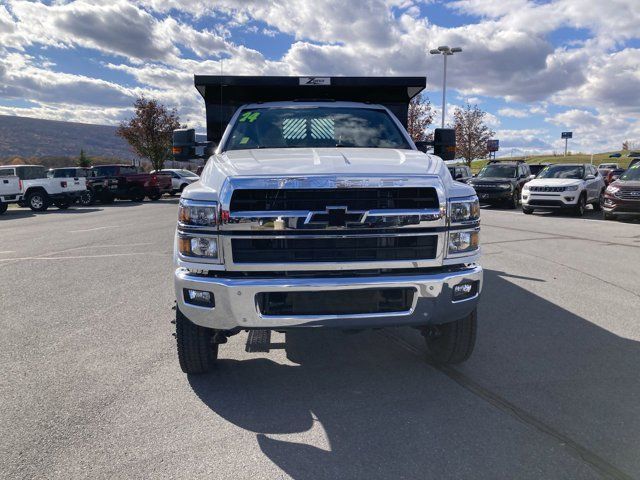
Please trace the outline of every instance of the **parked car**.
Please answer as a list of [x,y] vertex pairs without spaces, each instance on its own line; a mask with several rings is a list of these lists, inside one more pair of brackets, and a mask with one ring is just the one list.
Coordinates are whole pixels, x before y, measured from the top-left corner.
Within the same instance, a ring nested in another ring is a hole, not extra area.
[[45,167],[40,165],[25,165],[15,166],[0,166],[0,176],[17,176],[22,180],[24,191],[23,197],[18,205],[27,206],[34,211],[46,211],[52,204],[61,209],[66,209],[78,200],[86,188],[85,178],[77,177],[48,178]]
[[97,178],[107,180],[108,184],[108,193],[105,193],[104,197],[106,201],[111,201],[114,199],[126,199],[138,202],[142,202],[146,196],[153,201],[160,199],[163,194],[172,192],[171,179],[169,175],[157,173],[142,173],[138,171],[137,167],[130,165],[100,165],[92,167]]
[[605,192],[603,206],[603,215],[606,220],[612,220],[622,216],[636,216],[640,215],[640,161],[628,169],[615,181],[608,186]]
[[640,158],[636,158],[631,160],[627,168],[630,168],[635,165],[640,163]]
[[528,164],[532,176],[537,176],[539,173],[541,171],[551,163],[540,163],[538,164]]
[[529,165],[523,161],[494,161],[492,160],[480,170],[476,177],[472,178],[468,182],[475,190],[481,203],[497,204],[501,204],[505,205],[509,208],[517,208],[520,200],[522,188],[531,175]]
[[23,185],[21,180],[16,176],[4,176],[0,178],[0,215],[6,212],[10,203],[17,203],[21,201],[23,194]]
[[636,158],[640,158],[640,152],[638,151],[631,151],[627,156],[627,157]]
[[[188,170],[184,169],[164,169],[159,171],[159,173],[163,173],[171,176],[172,188],[171,195],[174,195],[178,193],[182,193],[185,188],[192,183],[199,180],[199,176],[192,172]],[[155,173],[155,170],[150,173]]]
[[64,167],[62,168],[54,168],[48,170],[47,175],[50,178],[61,178],[72,177],[85,178],[87,190],[80,195],[79,203],[86,206],[92,204],[103,197],[108,190],[108,181],[103,178],[96,178],[95,171],[88,167]]
[[621,153],[613,153],[609,155],[609,158],[620,158],[622,156]]
[[472,173],[470,167],[463,165],[449,165],[448,169],[451,175],[454,180],[459,181],[465,183],[472,178]]
[[570,210],[578,216],[583,216],[586,204],[592,204],[595,210],[599,210],[603,199],[605,187],[604,180],[595,167],[589,164],[555,164],[547,167],[523,187],[522,200],[522,209],[524,214],[531,214],[535,210],[554,210],[561,209]]

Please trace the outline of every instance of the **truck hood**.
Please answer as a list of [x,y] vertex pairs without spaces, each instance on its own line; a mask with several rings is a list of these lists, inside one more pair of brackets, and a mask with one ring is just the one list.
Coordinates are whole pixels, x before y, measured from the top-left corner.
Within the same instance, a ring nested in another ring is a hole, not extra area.
[[583,180],[577,179],[548,178],[544,178],[538,179],[537,178],[528,182],[527,185],[532,186],[542,186],[561,187],[565,187],[575,185],[580,185]]
[[214,161],[222,172],[229,176],[320,174],[365,174],[369,175],[382,174],[438,174],[443,163],[439,158],[414,150],[381,149],[373,148],[346,148],[302,148],[238,150],[225,152],[214,157]]

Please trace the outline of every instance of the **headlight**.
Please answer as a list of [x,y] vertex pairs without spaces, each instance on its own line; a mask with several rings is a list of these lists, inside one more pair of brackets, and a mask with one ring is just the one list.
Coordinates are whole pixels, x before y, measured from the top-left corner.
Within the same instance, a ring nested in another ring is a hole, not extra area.
[[504,184],[499,184],[499,188],[503,189],[504,190],[510,189],[512,188],[512,184],[510,183],[502,183]]
[[450,254],[456,254],[473,251],[477,249],[479,244],[479,231],[475,230],[474,231],[452,232],[449,233],[448,252]]
[[614,194],[620,190],[619,186],[609,185],[606,190],[607,193]]
[[218,259],[218,245],[216,237],[190,236],[191,235],[180,234],[178,238],[178,242],[180,254],[187,257],[192,257],[212,259]]
[[204,227],[213,227],[217,226],[217,214],[218,206],[217,202],[200,202],[187,199],[181,199],[179,204],[178,221],[181,226]]
[[572,185],[574,186],[569,186],[565,187],[565,191],[577,191],[579,187],[579,185]]
[[478,219],[480,215],[480,210],[478,198],[472,200],[458,201],[452,201],[450,204],[450,220],[452,223],[457,222],[473,221]]
[[529,190],[529,186],[528,184],[524,184],[522,189],[523,191],[527,191]]

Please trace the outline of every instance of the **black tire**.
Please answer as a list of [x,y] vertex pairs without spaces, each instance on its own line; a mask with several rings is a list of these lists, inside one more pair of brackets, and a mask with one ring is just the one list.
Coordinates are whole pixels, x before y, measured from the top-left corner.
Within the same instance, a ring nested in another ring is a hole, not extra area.
[[510,209],[517,209],[519,205],[519,201],[520,195],[519,190],[515,189],[510,199],[509,198],[508,207]]
[[582,217],[584,214],[586,206],[586,195],[582,193],[576,205],[573,209],[573,211],[574,215],[578,217]]
[[187,183],[186,185],[186,183],[181,185],[179,191],[181,195],[183,191],[188,185]]
[[158,201],[162,196],[161,192],[156,194],[150,195],[148,198],[152,201]]
[[526,207],[523,206],[522,209],[523,213],[529,215],[533,213],[534,211],[534,209]]
[[28,194],[26,199],[26,203],[32,211],[41,212],[46,211],[50,205],[50,201],[47,194],[41,191],[36,191]]
[[477,326],[477,312],[475,308],[468,316],[453,322],[427,327],[423,332],[425,339],[429,358],[435,362],[441,364],[457,364],[466,361],[471,355],[475,345]]
[[611,213],[605,212],[604,211],[603,216],[604,220],[616,220],[616,215]]
[[602,190],[597,200],[597,201],[592,204],[593,206],[594,211],[600,211],[602,210],[602,206],[604,202],[604,190]]
[[79,204],[83,206],[89,206],[93,205],[94,201],[94,195],[92,191],[88,190],[87,190],[83,192],[82,193],[79,199]]
[[189,374],[200,374],[208,372],[213,368],[216,362],[218,354],[218,344],[213,343],[214,330],[198,326],[189,320],[176,308],[176,332],[177,348],[179,363],[183,372]]
[[133,187],[129,192],[129,197],[131,201],[138,203],[143,201],[145,197],[145,195],[144,190],[140,187]]
[[8,207],[8,203],[6,203],[0,202],[0,214],[4,214],[7,211]]
[[69,208],[71,204],[68,202],[54,202],[54,204],[57,208],[61,210],[65,210]]

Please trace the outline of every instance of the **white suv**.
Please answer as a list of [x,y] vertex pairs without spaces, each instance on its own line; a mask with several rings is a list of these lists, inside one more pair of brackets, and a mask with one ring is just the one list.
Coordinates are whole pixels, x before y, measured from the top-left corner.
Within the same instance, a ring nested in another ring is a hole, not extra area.
[[567,209],[579,216],[583,216],[586,204],[592,204],[595,210],[600,210],[604,194],[605,184],[602,176],[592,164],[556,164],[548,166],[539,173],[537,177],[524,185],[522,192],[522,209],[525,214],[531,214],[535,209],[546,210]]
[[[184,169],[164,169],[157,172],[171,175],[172,181],[172,188],[171,195],[174,195],[178,193],[182,193],[185,187],[199,180],[200,177],[194,173],[188,170]],[[151,173],[156,173],[156,171],[152,171]]]

